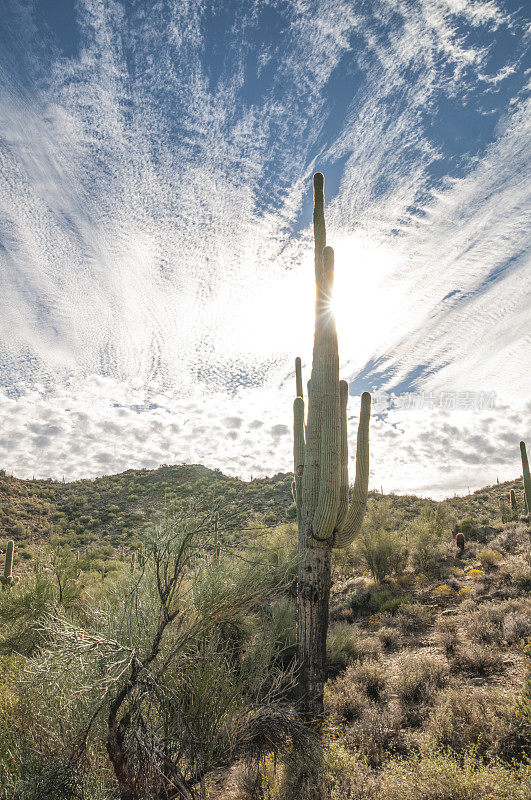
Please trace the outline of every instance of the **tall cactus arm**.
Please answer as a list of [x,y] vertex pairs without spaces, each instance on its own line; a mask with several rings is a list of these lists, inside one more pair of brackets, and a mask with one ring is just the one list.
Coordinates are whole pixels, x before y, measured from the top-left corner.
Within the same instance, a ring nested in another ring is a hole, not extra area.
[[525,442],[521,440],[520,446],[523,474],[524,491],[528,512],[531,513],[531,477]]
[[356,466],[356,476],[350,506],[345,521],[341,530],[337,530],[334,535],[334,547],[339,548],[349,545],[360,532],[367,505],[369,470],[369,428],[371,404],[371,394],[365,391],[361,397],[361,405],[357,439]]
[[304,400],[299,396],[295,398],[293,406],[294,416],[294,473],[296,478],[302,477],[304,469],[305,446],[304,433]]
[[296,505],[297,519],[299,525],[301,521],[302,501],[302,478],[304,471],[305,448],[304,409],[304,401],[302,397],[297,396],[294,401],[294,482],[293,489],[294,501]]
[[0,576],[0,581],[4,587],[9,586],[14,583],[13,575],[12,573],[13,567],[14,545],[14,540],[9,540],[7,544],[6,554],[5,559],[4,572],[2,576]]
[[341,429],[340,433],[341,437],[340,454],[340,496],[336,527],[339,531],[343,526],[348,512],[349,502],[348,461],[347,411],[348,397],[348,383],[342,379],[339,384],[340,394],[340,421]]
[[321,276],[323,251],[326,246],[326,227],[324,213],[324,175],[318,171],[313,177],[314,201],[313,221],[314,239],[315,275],[317,286],[319,286]]
[[341,430],[339,384],[339,364],[337,334],[334,317],[330,310],[330,304],[334,275],[334,253],[332,247],[326,247],[323,252],[322,289],[326,304],[321,310],[320,329],[320,358],[312,373],[312,392],[319,392],[322,404],[321,437],[321,458],[318,501],[313,520],[313,537],[319,540],[325,540],[331,537],[336,526],[340,497],[340,466]]
[[295,362],[296,389],[296,397],[303,397],[302,374],[301,360],[300,357],[296,357]]
[[321,434],[322,404],[318,386],[319,380],[313,380],[315,367],[320,361],[320,337],[323,302],[322,295],[322,271],[323,251],[326,245],[326,228],[324,214],[324,176],[320,173],[316,173],[313,178],[314,200],[313,222],[314,234],[314,257],[316,292],[316,317],[313,354],[312,380],[308,382],[308,408],[307,412],[305,466],[302,484],[304,515],[312,519],[318,502],[321,454]]

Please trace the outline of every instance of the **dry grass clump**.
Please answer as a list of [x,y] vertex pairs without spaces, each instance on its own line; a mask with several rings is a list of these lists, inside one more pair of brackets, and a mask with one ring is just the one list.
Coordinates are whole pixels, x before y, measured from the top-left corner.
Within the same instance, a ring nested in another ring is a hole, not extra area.
[[381,657],[382,651],[382,645],[379,636],[371,635],[360,638],[360,646],[362,654],[361,659],[375,661]]
[[[327,748],[324,755],[325,783],[327,791],[327,800],[369,800],[376,800],[376,788],[377,780],[365,759],[357,753],[353,753],[336,741]],[[308,800],[317,800],[314,790],[310,790]],[[293,795],[288,795],[284,800],[292,800]]]
[[268,786],[260,793],[255,793],[252,797],[234,798],[234,800],[255,800],[266,797],[276,800],[377,800],[377,778],[361,754],[352,752],[336,740],[327,745],[320,761],[310,765],[297,762],[293,763],[284,773],[280,792],[275,792],[274,787]]
[[522,523],[512,523],[508,525],[489,542],[490,548],[513,553],[522,546],[525,547],[528,542],[529,531],[527,526]]
[[528,600],[512,598],[507,600],[486,602],[479,606],[475,605],[473,601],[467,601],[461,605],[462,614],[461,618],[464,622],[466,638],[488,644],[502,645],[504,641],[518,641],[510,637],[522,632],[524,637],[531,631],[531,616]]
[[344,622],[333,627],[329,633],[327,641],[327,675],[331,678],[338,676],[353,662],[359,660],[377,660],[381,654],[381,645],[379,639],[374,636],[362,636],[356,627]]
[[499,758],[509,762],[522,759],[531,754],[531,722],[521,715],[517,714],[517,703],[515,698],[508,698],[506,694],[496,689],[460,688],[449,687],[441,692],[426,724],[426,739],[431,745],[458,753],[463,753],[473,747],[476,755],[481,758]]

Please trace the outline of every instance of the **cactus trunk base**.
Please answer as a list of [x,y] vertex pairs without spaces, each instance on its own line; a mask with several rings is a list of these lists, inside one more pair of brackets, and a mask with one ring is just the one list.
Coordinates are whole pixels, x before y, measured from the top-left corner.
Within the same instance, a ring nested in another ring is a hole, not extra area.
[[[323,694],[326,675],[326,642],[329,614],[329,604],[331,581],[331,549],[329,545],[319,546],[309,537],[304,536],[305,557],[302,561],[298,580],[298,652],[299,674],[298,678],[299,698],[302,713],[311,719],[323,716]],[[309,538],[311,542],[306,546]]]

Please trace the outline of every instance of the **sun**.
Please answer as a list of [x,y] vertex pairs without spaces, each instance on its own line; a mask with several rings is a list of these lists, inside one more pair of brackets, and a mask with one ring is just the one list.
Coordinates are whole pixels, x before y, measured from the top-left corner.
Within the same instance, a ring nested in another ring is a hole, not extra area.
[[335,275],[333,296],[331,300],[331,308],[335,316],[338,335],[341,361],[350,361],[364,363],[377,351],[393,338],[393,333],[399,326],[400,305],[396,283],[391,278],[399,270],[403,259],[401,252],[359,233],[347,236],[340,236],[331,241],[335,255]]

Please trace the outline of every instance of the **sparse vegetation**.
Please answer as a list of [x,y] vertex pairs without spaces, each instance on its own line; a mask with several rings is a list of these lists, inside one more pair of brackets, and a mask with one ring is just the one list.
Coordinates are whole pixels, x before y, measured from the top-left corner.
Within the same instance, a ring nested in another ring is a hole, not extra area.
[[[180,703],[193,696],[195,701],[179,711],[197,742],[210,741],[208,750],[196,749],[205,770],[225,753],[224,765],[203,780],[207,800],[229,797],[244,800],[236,780],[252,792],[269,790],[273,800],[284,800],[296,772],[291,754],[302,733],[283,712],[293,700],[291,676],[295,653],[296,526],[281,515],[290,504],[289,475],[261,484],[269,488],[267,503],[277,522],[255,500],[245,486],[222,504],[217,487],[226,485],[219,473],[203,473],[196,500],[184,481],[183,496],[156,505],[157,490],[142,491],[142,481],[154,483],[157,471],[129,479],[135,485],[137,521],[125,539],[99,528],[84,528],[83,543],[74,523],[32,539],[30,525],[15,543],[11,571],[22,580],[0,595],[0,722],[2,726],[0,783],[8,799],[33,800],[36,791],[91,800],[111,800],[116,790],[115,775],[106,753],[104,714],[93,723],[83,761],[72,771],[73,747],[89,708],[97,707],[80,689],[95,681],[93,699],[101,690],[102,651],[95,662],[87,651],[71,670],[64,647],[65,621],[104,648],[117,636],[117,620],[129,620],[133,596],[144,623],[128,629],[141,649],[156,617],[153,588],[153,551],[148,543],[149,520],[194,501],[196,518],[202,520],[202,590],[195,578],[189,586],[204,612],[220,590],[233,600],[216,632],[210,624],[184,656],[185,694],[182,682],[165,685],[164,692],[179,692]],[[464,554],[456,553],[451,518],[445,510],[435,564],[423,555],[424,575],[419,569],[413,537],[415,514],[422,530],[433,523],[433,504],[411,498],[371,496],[364,532],[390,532],[398,553],[407,549],[409,560],[376,579],[357,544],[333,565],[332,624],[328,635],[324,749],[317,773],[324,795],[336,800],[400,798],[398,780],[417,781],[404,788],[414,800],[430,798],[434,786],[474,799],[524,797],[531,780],[525,765],[530,721],[525,685],[525,653],[520,644],[531,634],[531,612],[525,588],[531,569],[528,528],[523,522],[493,523],[485,535],[479,522],[469,526]],[[253,730],[267,739],[247,739],[243,718],[225,710],[229,701],[239,707],[249,690],[264,698],[266,711],[255,712]],[[262,593],[263,579],[254,580],[248,604],[233,606],[234,590],[243,574],[229,565],[259,564],[270,583]],[[277,753],[276,766],[260,757],[260,740]],[[87,498],[81,506],[89,520],[103,517]],[[219,505],[218,534],[209,504],[215,496]],[[236,731],[251,745],[226,744]],[[47,689],[52,675],[56,690],[53,704]],[[467,512],[456,507],[453,518],[467,519]],[[189,673],[188,658],[194,652],[195,668]],[[298,769],[307,761],[299,750]],[[62,709],[60,726],[54,709]],[[0,547],[6,553],[8,536]]]

